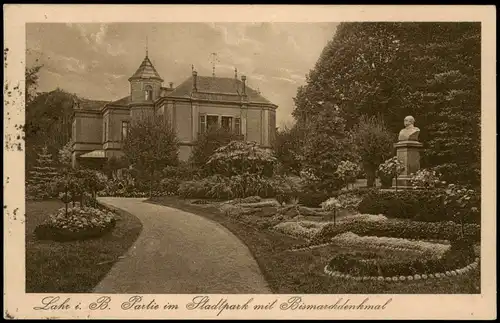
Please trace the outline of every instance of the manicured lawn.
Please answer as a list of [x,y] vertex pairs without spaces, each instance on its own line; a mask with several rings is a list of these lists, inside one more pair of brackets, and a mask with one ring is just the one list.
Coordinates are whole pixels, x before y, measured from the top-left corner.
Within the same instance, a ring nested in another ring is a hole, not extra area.
[[279,233],[243,223],[224,215],[214,206],[198,205],[193,205],[182,199],[175,197],[160,197],[151,199],[150,203],[156,203],[194,213],[222,224],[248,246],[258,263],[265,277],[274,293],[287,294],[303,293],[338,294],[353,293],[376,294],[382,293],[405,294],[463,294],[480,293],[480,274],[477,269],[464,275],[450,278],[425,280],[413,282],[382,282],[374,281],[360,282],[348,280],[341,280],[330,277],[323,273],[323,269],[334,253],[341,251],[341,247],[331,245],[321,248],[304,251],[288,251],[292,246],[306,242],[303,240],[290,237]]
[[89,293],[107,273],[113,265],[129,248],[138,237],[142,229],[142,224],[137,218],[121,210],[118,214],[119,218],[115,228],[110,232],[99,238],[81,241],[62,242],[46,241],[37,240],[33,233],[37,225],[43,222],[49,214],[64,206],[63,202],[55,201],[40,201],[34,202],[28,201],[26,205],[26,293]]

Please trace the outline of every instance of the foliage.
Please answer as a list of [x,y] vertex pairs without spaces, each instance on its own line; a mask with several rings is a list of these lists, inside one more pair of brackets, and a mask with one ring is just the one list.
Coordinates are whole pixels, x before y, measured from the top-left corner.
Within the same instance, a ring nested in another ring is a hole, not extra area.
[[397,156],[394,156],[383,163],[379,165],[378,172],[379,176],[381,179],[386,178],[391,180],[396,177],[404,171],[405,169],[404,163],[400,161]]
[[162,177],[166,178],[182,180],[191,180],[200,177],[200,170],[188,162],[180,162],[174,166],[169,166],[165,167],[162,171]]
[[[363,213],[382,214],[390,218],[399,218],[433,222],[442,221],[453,221],[457,220],[456,216],[467,210],[464,205],[463,209],[459,203],[455,203],[448,197],[448,193],[442,189],[434,189],[432,190],[406,190],[394,192],[394,191],[373,190],[366,194],[359,205],[358,211]],[[468,202],[467,206],[469,211],[464,218],[464,222],[480,223],[480,194],[476,192],[469,195],[469,200],[462,200]],[[453,195],[453,198],[459,195]]]
[[229,131],[224,128],[218,128],[214,127],[208,129],[205,133],[199,134],[196,140],[190,157],[190,162],[196,167],[205,170],[206,165],[209,159],[217,149],[228,144],[232,141],[237,140],[241,140],[243,136],[237,135],[231,131]]
[[337,245],[343,245],[351,247],[385,248],[400,250],[405,250],[412,251],[438,258],[442,257],[445,252],[451,248],[449,244],[430,242],[418,240],[411,240],[400,238],[381,237],[371,236],[360,236],[351,232],[347,232],[338,235],[332,239]]
[[290,127],[292,128],[285,127],[277,132],[276,139],[273,144],[273,148],[275,155],[279,162],[285,174],[290,174],[299,175],[301,167],[301,163],[302,157],[301,158],[302,134],[300,128],[296,126]]
[[374,187],[376,167],[392,155],[393,148],[394,136],[387,129],[383,119],[380,117],[363,115],[350,132],[350,137],[352,144],[361,160],[367,177],[367,187]]
[[213,174],[220,174],[226,176],[234,176],[239,175],[254,174],[258,176],[272,177],[274,165],[277,161],[271,152],[262,148],[255,142],[232,141],[228,144],[217,149],[207,162],[207,166]]
[[68,141],[59,151],[58,158],[60,164],[64,167],[71,167],[72,159],[72,146],[73,142],[72,141]]
[[141,175],[148,175],[150,184],[150,193],[152,193],[153,183],[156,180],[155,173],[170,165],[176,165],[178,162],[178,141],[176,133],[168,120],[164,118],[153,117],[151,118],[142,118],[132,123],[127,136],[122,145],[125,160],[130,165]]
[[208,177],[191,181],[185,181],[180,184],[178,191],[179,196],[186,198],[211,199],[231,200],[237,198],[245,198],[254,196],[258,196],[262,198],[274,197],[284,193],[287,197],[295,195],[294,191],[297,189],[293,182],[284,177],[276,176],[272,178],[249,174],[245,174],[228,177],[216,174]]
[[326,211],[332,211],[336,209],[346,209],[352,211],[356,211],[361,203],[362,199],[359,195],[351,193],[347,193],[336,196],[338,197],[332,197],[327,200],[320,205]]
[[121,169],[123,169],[127,166],[127,162],[123,158],[119,158],[115,156],[112,156],[106,160],[106,162],[103,168],[103,170],[108,177],[111,178],[116,178],[117,176],[117,171]]
[[64,208],[59,209],[56,213],[51,214],[47,220],[35,229],[35,235],[40,239],[50,239],[58,241],[76,240],[100,236],[106,232],[114,226],[116,220],[115,216],[112,212],[90,207],[81,207],[72,207],[68,209]]
[[65,169],[60,175],[51,182],[51,190],[59,194],[59,198],[65,203],[67,208],[68,203],[73,202],[73,206],[78,201],[83,206],[89,204],[95,207],[97,206],[97,193],[106,187],[107,177],[98,171],[86,169]]
[[479,222],[480,218],[480,214],[481,196],[479,192],[463,186],[451,184],[445,189],[444,200],[444,204],[447,210],[453,210],[452,216],[454,220],[461,223],[474,221]]
[[320,229],[327,224],[318,222],[310,221],[293,221],[289,222],[284,222],[280,223],[273,227],[273,229],[279,232],[289,235],[303,238],[310,239],[319,232]]
[[357,175],[359,171],[359,169],[358,164],[348,161],[342,161],[338,166],[336,172],[336,174],[341,181],[347,184],[356,182]]
[[71,116],[73,112],[73,105],[83,99],[59,89],[50,92],[40,93],[30,99],[26,104],[26,123],[24,127],[25,136],[26,158],[26,168],[28,172],[36,163],[37,153],[38,149],[46,146],[49,152],[54,156],[58,155],[59,150],[63,148],[70,140],[71,136]]
[[345,120],[341,118],[336,110],[332,108],[323,111],[318,115],[313,117],[308,125],[308,131],[305,137],[302,153],[303,159],[303,169],[310,171],[314,177],[318,177],[318,189],[323,190],[335,190],[339,188],[344,184],[336,173],[336,171],[341,161],[346,160],[355,160],[352,150],[352,145],[349,144],[346,134],[344,131]]
[[[330,241],[331,239],[341,233],[350,232],[363,236],[370,236],[387,237],[411,239],[428,239],[447,240],[453,242],[461,238],[461,225],[451,222],[429,222],[409,221],[390,220],[386,221],[351,221],[335,224],[329,224],[324,227],[314,239],[314,243],[322,243]],[[479,225],[473,224],[464,224],[464,236],[475,242],[480,242],[481,229]]]
[[36,162],[35,166],[28,172],[28,178],[26,188],[26,192],[27,198],[31,200],[35,200],[44,199],[52,197],[51,191],[49,188],[50,183],[58,176],[57,168],[53,166],[54,164],[52,156],[48,151],[48,147],[43,147],[39,153]]
[[38,85],[39,77],[39,73],[43,65],[39,64],[37,59],[34,65],[30,67],[26,66],[25,69],[25,104],[27,105],[31,103],[36,96],[36,90]]
[[320,207],[322,202],[326,201],[330,196],[327,192],[316,190],[313,188],[309,187],[305,187],[303,190],[297,193],[298,199],[300,204],[304,206],[316,208]]
[[390,133],[397,133],[402,127],[402,120],[407,115],[414,115],[422,130],[420,139],[428,148],[424,153],[422,163],[424,167],[447,165],[442,169],[443,179],[449,182],[467,182],[478,186],[480,165],[481,65],[481,25],[475,22],[364,22],[360,23],[348,22],[339,25],[333,38],[325,47],[316,64],[307,76],[305,86],[299,88],[294,99],[296,107],[293,114],[299,124],[305,124],[329,105],[338,107],[340,114],[346,121],[346,129],[351,129],[362,115],[383,115]]
[[430,189],[442,186],[445,182],[440,180],[440,174],[435,171],[437,170],[429,169],[419,169],[417,172],[411,175],[410,180],[411,185],[416,188],[426,188]]

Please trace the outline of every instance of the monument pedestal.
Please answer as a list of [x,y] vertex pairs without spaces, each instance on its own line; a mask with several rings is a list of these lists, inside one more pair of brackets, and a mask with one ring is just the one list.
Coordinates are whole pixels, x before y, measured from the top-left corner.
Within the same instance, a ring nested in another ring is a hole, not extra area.
[[396,184],[396,179],[393,180],[393,186],[397,186],[399,188],[411,188],[410,178],[412,174],[416,173],[420,168],[420,152],[423,146],[423,144],[417,141],[401,141],[393,145],[396,149],[396,154],[398,158],[404,164],[405,170],[398,176]]

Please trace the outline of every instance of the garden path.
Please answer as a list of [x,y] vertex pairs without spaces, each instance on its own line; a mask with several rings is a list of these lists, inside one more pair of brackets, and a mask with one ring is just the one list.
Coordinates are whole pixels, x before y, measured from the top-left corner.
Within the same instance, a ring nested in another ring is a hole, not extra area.
[[137,240],[128,251],[113,267],[107,275],[94,290],[95,293],[129,293],[152,294],[179,293],[203,293],[207,294],[226,293],[271,293],[269,288],[256,262],[247,247],[235,236],[221,225],[194,214],[160,205],[146,203],[140,198],[124,198],[102,197],[97,200],[110,208],[118,208],[137,216],[143,224],[143,229]]

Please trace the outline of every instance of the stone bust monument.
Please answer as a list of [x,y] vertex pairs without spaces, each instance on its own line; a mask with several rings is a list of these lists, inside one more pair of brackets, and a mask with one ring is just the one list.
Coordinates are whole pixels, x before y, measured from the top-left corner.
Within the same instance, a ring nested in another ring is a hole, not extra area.
[[406,116],[404,120],[404,124],[405,128],[401,130],[399,134],[398,141],[418,141],[418,137],[420,132],[420,129],[414,126],[415,120],[412,116]]

